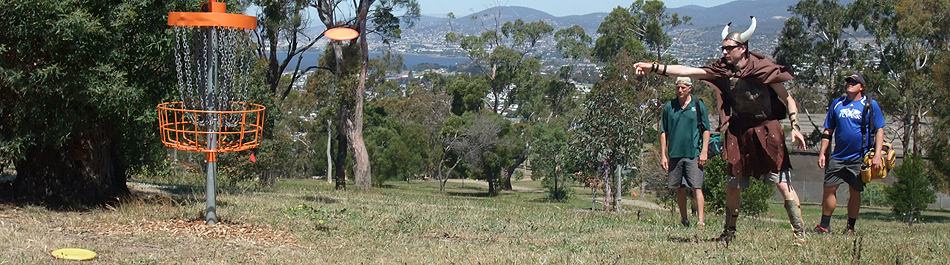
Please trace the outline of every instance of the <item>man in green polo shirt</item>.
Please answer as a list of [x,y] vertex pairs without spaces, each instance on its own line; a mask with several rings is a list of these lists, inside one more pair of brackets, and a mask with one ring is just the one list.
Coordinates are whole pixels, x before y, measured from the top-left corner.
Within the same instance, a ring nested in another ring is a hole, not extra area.
[[697,225],[704,228],[704,208],[705,204],[702,192],[703,174],[701,167],[705,165],[708,159],[707,152],[710,133],[710,128],[707,109],[701,100],[691,97],[692,83],[690,77],[678,77],[675,82],[676,86],[676,98],[665,104],[661,118],[661,133],[660,140],[661,166],[668,171],[668,188],[676,190],[677,201],[683,225],[689,228],[690,224],[687,214],[687,188],[691,189],[695,195],[698,216]]

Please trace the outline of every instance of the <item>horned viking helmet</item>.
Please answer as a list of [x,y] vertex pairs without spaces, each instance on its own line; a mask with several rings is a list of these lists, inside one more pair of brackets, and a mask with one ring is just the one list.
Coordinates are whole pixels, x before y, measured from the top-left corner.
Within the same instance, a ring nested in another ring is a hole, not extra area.
[[746,31],[741,33],[739,32],[730,32],[729,29],[731,22],[725,26],[721,34],[724,41],[727,39],[735,41],[740,44],[746,44],[754,32],[756,28],[756,20],[754,16],[750,16],[752,22],[750,26]]

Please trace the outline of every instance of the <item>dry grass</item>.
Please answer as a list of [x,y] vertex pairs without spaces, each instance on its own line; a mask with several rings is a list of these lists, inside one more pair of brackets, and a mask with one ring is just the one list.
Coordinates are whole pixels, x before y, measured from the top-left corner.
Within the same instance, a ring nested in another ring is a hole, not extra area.
[[[204,206],[203,194],[168,187],[136,188],[147,191],[118,205],[85,212],[59,212],[33,206],[0,206],[0,264],[75,264],[55,259],[49,255],[52,250],[69,247],[86,248],[97,252],[100,256],[87,264],[513,264],[803,264],[895,264],[940,264],[950,260],[950,226],[946,212],[928,212],[925,222],[909,227],[891,220],[885,209],[870,209],[862,213],[857,235],[809,235],[805,247],[794,247],[788,223],[744,217],[740,218],[738,239],[729,245],[708,241],[720,233],[721,217],[709,216],[706,229],[683,228],[669,211],[636,209],[620,214],[588,211],[590,200],[582,197],[566,203],[545,202],[543,193],[506,192],[497,197],[484,197],[487,188],[469,183],[450,183],[447,195],[439,194],[437,182],[396,182],[368,193],[334,191],[325,181],[281,180],[276,188],[261,192],[221,192],[217,209],[222,223],[211,227],[202,225]],[[812,227],[818,218],[810,208],[804,218]],[[838,210],[833,225],[843,225],[843,208]],[[784,220],[784,213],[775,212],[775,218]]]

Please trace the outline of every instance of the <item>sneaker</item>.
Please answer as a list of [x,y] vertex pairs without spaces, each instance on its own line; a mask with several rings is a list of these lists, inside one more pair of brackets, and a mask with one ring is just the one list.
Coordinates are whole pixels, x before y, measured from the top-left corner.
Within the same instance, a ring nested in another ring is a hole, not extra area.
[[698,228],[702,229],[705,228],[706,224],[704,222],[700,222],[696,224]]
[[726,229],[728,230],[724,230],[720,236],[714,239],[714,241],[730,243],[735,237],[735,230],[730,230]]
[[814,227],[814,232],[822,234],[825,233],[829,233],[829,230],[830,229],[822,227],[819,223],[819,225],[816,225],[815,229]]
[[690,227],[690,221],[687,219],[683,219],[682,222],[681,222],[684,227]]
[[855,234],[854,229],[849,227],[849,228],[846,229],[844,233],[848,235],[853,235]]

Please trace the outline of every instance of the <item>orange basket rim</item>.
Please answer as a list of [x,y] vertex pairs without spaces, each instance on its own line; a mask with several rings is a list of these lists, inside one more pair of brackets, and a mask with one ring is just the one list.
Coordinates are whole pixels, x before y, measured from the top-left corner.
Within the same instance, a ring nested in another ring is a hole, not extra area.
[[176,102],[166,102],[158,104],[157,107],[161,110],[169,110],[179,112],[207,113],[220,114],[228,114],[245,113],[258,112],[262,111],[266,109],[266,107],[260,104],[255,103],[243,102],[231,102],[234,103],[256,107],[258,108],[252,109],[238,110],[220,111],[198,110],[187,109],[181,108],[171,107],[171,105],[176,104],[180,105],[184,102],[178,101]]
[[[226,111],[215,111],[193,110],[174,108],[174,104],[179,104],[183,102],[166,102],[158,105],[159,113],[159,126],[161,138],[164,145],[181,150],[213,153],[243,151],[254,148],[261,145],[265,107],[259,104],[243,102],[237,102],[254,107],[246,110]],[[208,114],[221,115],[238,114],[243,116],[240,122],[239,130],[223,129],[228,127],[218,126],[219,130],[207,131],[198,129],[208,127],[195,125],[192,121],[188,121],[186,117],[195,116],[201,114]],[[212,135],[216,136],[214,141],[216,148],[211,150],[207,146],[207,138]],[[254,114],[258,114],[249,119],[247,114]]]

